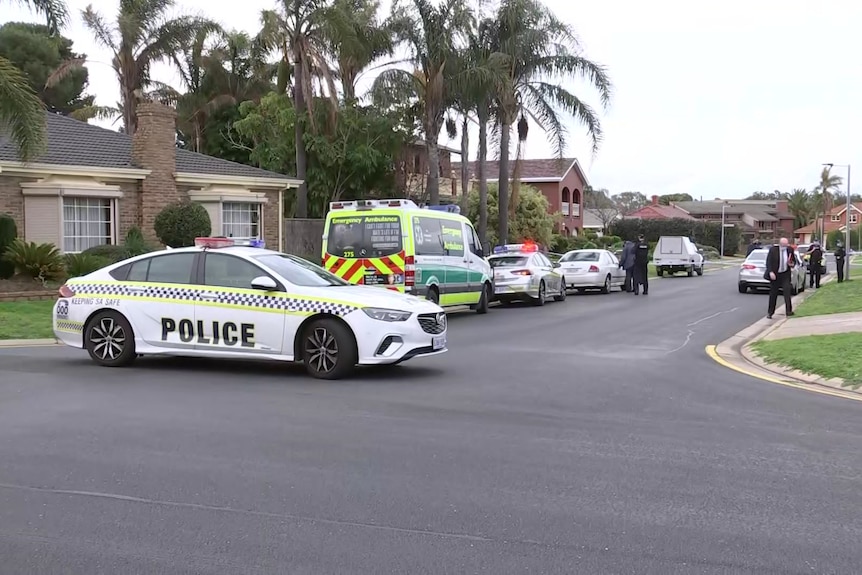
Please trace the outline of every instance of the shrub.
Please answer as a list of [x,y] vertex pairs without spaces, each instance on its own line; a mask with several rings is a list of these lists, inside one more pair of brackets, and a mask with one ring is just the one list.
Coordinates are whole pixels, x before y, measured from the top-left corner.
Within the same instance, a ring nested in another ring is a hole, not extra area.
[[570,239],[570,249],[596,249],[598,246],[593,242],[584,236],[577,236]]
[[2,257],[8,247],[14,243],[17,238],[17,227],[15,221],[11,216],[4,214],[0,214],[0,279],[7,279],[12,277],[15,272],[15,268],[13,264]]
[[[497,228],[498,222],[498,189],[496,183],[489,183],[487,208],[488,218],[488,226],[486,240],[492,246],[508,243],[520,243],[527,238],[547,247],[551,244],[554,229],[558,220],[557,216],[548,213],[548,201],[541,192],[530,186],[522,185],[520,189],[520,197],[514,218],[508,218],[509,236],[506,240],[498,238]],[[472,190],[468,197],[468,208],[465,215],[478,227],[479,198],[477,190]]]
[[95,246],[81,252],[81,255],[84,255],[92,257],[102,258],[112,263],[120,261],[129,257],[126,248],[120,245],[106,245],[108,244]]
[[83,253],[77,254],[67,254],[64,258],[64,263],[67,276],[71,278],[86,275],[113,263],[114,263],[110,258]]
[[164,245],[175,248],[193,246],[195,238],[203,236],[209,236],[211,232],[211,221],[205,208],[200,204],[186,201],[168,205],[155,217],[154,228],[157,236]]
[[149,244],[144,237],[140,229],[136,227],[132,227],[128,231],[125,237],[123,246],[127,253],[126,257],[133,257],[154,251],[155,247]]
[[[115,263],[128,258],[144,254],[153,251],[155,248],[148,243],[143,236],[139,228],[135,227],[129,229],[122,245],[98,245],[83,251],[82,254],[96,257],[104,259],[111,263]],[[102,267],[109,264],[103,264]]]
[[549,247],[551,252],[563,254],[570,250],[570,244],[569,239],[565,236],[558,234],[553,234]]
[[63,257],[55,245],[49,243],[37,244],[33,242],[26,242],[19,239],[8,247],[3,257],[8,261],[13,264],[17,273],[44,282],[62,277],[64,272]]

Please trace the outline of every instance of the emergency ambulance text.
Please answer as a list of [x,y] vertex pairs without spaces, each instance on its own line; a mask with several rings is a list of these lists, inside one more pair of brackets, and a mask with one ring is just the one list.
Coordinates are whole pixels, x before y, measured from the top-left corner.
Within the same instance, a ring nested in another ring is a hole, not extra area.
[[181,342],[190,342],[197,336],[197,343],[217,345],[221,342],[229,347],[239,344],[243,347],[254,347],[254,324],[242,323],[238,326],[232,322],[224,322],[212,321],[210,336],[205,335],[204,321],[198,319],[196,323],[188,319],[175,320],[171,318],[161,318],[162,335],[161,340],[166,342],[170,333],[178,333]]

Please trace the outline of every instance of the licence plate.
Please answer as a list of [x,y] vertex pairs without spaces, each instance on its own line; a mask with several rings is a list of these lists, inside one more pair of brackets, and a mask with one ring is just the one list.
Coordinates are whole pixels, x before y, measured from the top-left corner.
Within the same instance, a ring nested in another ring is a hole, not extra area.
[[437,336],[432,338],[432,349],[437,350],[445,348],[447,343],[445,334],[441,336]]

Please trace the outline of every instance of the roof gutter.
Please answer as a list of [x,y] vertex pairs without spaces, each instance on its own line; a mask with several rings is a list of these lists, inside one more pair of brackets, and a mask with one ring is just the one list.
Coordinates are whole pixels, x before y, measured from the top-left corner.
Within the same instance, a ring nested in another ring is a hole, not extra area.
[[175,174],[176,183],[180,184],[195,185],[213,185],[242,186],[248,188],[272,188],[281,190],[288,188],[297,188],[302,184],[302,180],[291,178],[274,178],[220,175],[179,172]]
[[51,164],[12,162],[0,162],[0,173],[7,175],[17,175],[62,176],[85,177],[116,180],[130,180],[134,181],[143,180],[152,172],[148,169],[126,168],[114,168],[87,166],[74,166]]

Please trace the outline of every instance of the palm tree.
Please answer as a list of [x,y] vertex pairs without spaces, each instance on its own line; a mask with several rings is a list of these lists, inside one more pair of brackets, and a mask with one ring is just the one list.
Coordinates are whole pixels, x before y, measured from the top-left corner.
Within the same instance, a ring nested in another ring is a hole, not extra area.
[[[0,127],[7,128],[12,140],[17,148],[18,156],[25,162],[29,162],[44,150],[46,134],[45,127],[44,105],[38,96],[30,87],[26,76],[6,58],[0,57]],[[45,16],[49,30],[56,34],[69,18],[64,0],[23,0],[24,5]]]
[[[584,124],[592,142],[593,154],[597,153],[603,135],[599,117],[594,109],[574,94],[562,87],[561,83],[576,77],[584,78],[598,91],[602,107],[607,108],[611,100],[612,85],[604,67],[582,56],[579,41],[570,27],[559,19],[538,0],[504,0],[497,10],[494,50],[508,56],[508,85],[506,91],[497,98],[495,120],[499,130],[500,153],[499,186],[499,232],[501,240],[506,242],[508,231],[510,160],[510,138],[513,125],[517,123],[519,143],[526,139],[530,119],[546,132],[554,147],[557,156],[561,160],[566,146],[566,131],[561,120],[561,111]],[[516,208],[517,196],[513,194],[511,209]]]
[[787,196],[788,204],[788,209],[795,219],[794,225],[797,229],[806,226],[810,222],[812,205],[811,204],[811,197],[805,189],[796,188]]
[[165,14],[175,5],[175,0],[120,0],[119,12],[116,23],[110,25],[90,4],[82,13],[83,20],[98,42],[111,51],[113,55],[112,63],[120,85],[124,128],[126,133],[133,134],[137,126],[136,107],[138,102],[147,98],[146,90],[159,85],[150,78],[151,67],[154,63],[165,60],[171,60],[187,46],[192,45],[199,32],[206,29],[217,30],[217,25],[197,17],[183,16],[169,19]]
[[[298,118],[307,120],[310,129],[316,129],[313,110],[315,78],[328,86],[330,99],[337,100],[337,94],[334,77],[327,60],[328,50],[327,40],[332,27],[331,21],[340,17],[339,11],[334,10],[331,0],[281,0],[277,10],[264,10],[261,15],[263,26],[258,39],[267,50],[278,50],[281,56],[279,84],[286,86],[288,69],[292,74],[294,107]],[[306,180],[308,156],[304,139],[305,125],[302,120],[295,123],[296,177],[304,182],[297,189],[296,217],[305,218],[308,212],[308,190]]]
[[410,61],[415,69],[409,70],[393,68],[382,72],[375,81],[372,90],[375,102],[384,105],[407,99],[418,102],[421,111],[422,125],[428,159],[427,189],[430,204],[435,205],[439,203],[440,163],[438,141],[445,119],[446,113],[453,103],[454,95],[459,93],[475,69],[458,69],[457,43],[473,21],[468,5],[462,0],[445,0],[440,4],[435,4],[428,0],[405,0],[406,6],[396,2],[393,6],[393,28],[399,41],[405,44],[411,54]]
[[833,193],[839,190],[843,180],[840,176],[830,174],[830,167],[826,166],[821,170],[820,181],[817,187],[817,201],[815,209],[818,212],[822,207],[822,219],[820,235],[821,241],[825,241],[825,228],[826,216],[832,208],[833,198]]

